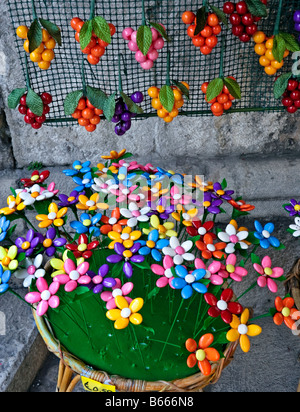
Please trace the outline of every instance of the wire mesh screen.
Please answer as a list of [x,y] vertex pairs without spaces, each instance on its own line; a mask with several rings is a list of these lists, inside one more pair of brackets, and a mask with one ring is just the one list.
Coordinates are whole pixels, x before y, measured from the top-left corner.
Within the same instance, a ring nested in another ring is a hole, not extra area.
[[[193,44],[187,33],[187,27],[181,20],[182,13],[187,10],[196,11],[202,5],[194,1],[150,0],[145,2],[146,15],[149,20],[162,23],[172,41],[165,44],[151,70],[143,70],[128,47],[127,41],[122,38],[123,28],[132,27],[135,31],[142,23],[142,2],[138,0],[122,1],[116,0],[104,1],[96,0],[95,14],[103,17],[116,26],[117,31],[100,62],[97,66],[92,66],[85,62],[86,84],[101,89],[109,96],[118,90],[118,57],[122,54],[122,79],[124,92],[129,95],[138,90],[144,93],[145,99],[141,105],[145,113],[135,119],[156,115],[151,105],[151,99],[146,93],[150,86],[162,87],[165,83],[167,67],[167,52],[170,51],[171,61],[170,79],[187,82],[190,86],[190,99],[179,112],[183,115],[190,116],[208,115],[212,114],[201,90],[202,82],[210,81],[219,76],[221,41],[214,49],[210,55],[203,55]],[[41,70],[29,60],[28,67],[31,84],[36,93],[48,92],[52,94],[53,102],[47,125],[67,125],[77,121],[64,115],[64,101],[68,93],[82,88],[82,78],[81,69],[83,55],[74,37],[75,32],[69,23],[73,17],[79,17],[86,22],[90,17],[90,3],[77,0],[52,1],[48,0],[35,0],[34,3],[38,17],[51,21],[58,25],[62,32],[62,46],[55,49],[56,56],[50,69],[46,71]],[[275,99],[273,93],[274,76],[267,76],[259,62],[259,57],[254,51],[254,42],[243,43],[231,33],[230,24],[228,30],[223,23],[222,28],[225,43],[224,62],[224,75],[235,77],[241,88],[242,99],[234,101],[233,107],[227,112],[260,110],[275,111],[283,109],[280,100]],[[33,20],[31,0],[10,0],[9,4],[12,24],[15,29],[21,24],[29,26]],[[294,30],[293,14],[295,10],[300,8],[300,1],[284,0],[281,13],[280,30],[296,34]],[[278,0],[268,0],[268,17],[258,22],[258,29],[264,31],[268,36],[272,36],[278,9]],[[16,45],[20,58],[20,64],[25,75],[24,50],[22,40],[16,37]],[[292,60],[290,54],[278,75],[291,70]],[[222,10],[224,1],[213,1],[209,2]]]

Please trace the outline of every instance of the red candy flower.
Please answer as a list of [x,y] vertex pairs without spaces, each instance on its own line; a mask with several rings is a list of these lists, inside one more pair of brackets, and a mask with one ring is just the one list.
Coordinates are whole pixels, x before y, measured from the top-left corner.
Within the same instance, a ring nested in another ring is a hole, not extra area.
[[88,238],[85,234],[81,234],[78,240],[78,244],[74,243],[70,244],[68,244],[65,246],[68,250],[72,251],[76,259],[82,257],[85,259],[89,259],[92,255],[92,250],[93,250],[98,247],[99,243],[99,241],[94,241],[90,243],[88,243]]
[[204,293],[204,297],[207,303],[211,306],[208,311],[208,315],[215,318],[221,315],[222,320],[229,325],[232,321],[232,314],[238,315],[242,313],[243,307],[237,302],[231,302],[233,296],[233,292],[231,288],[226,288],[222,293],[219,300],[211,293]]
[[46,170],[42,172],[36,171],[33,172],[30,179],[29,178],[25,178],[21,179],[22,184],[23,182],[24,187],[31,187],[36,184],[42,183],[49,177],[50,173],[48,170]]
[[[214,226],[214,222],[213,221],[209,221],[205,222],[202,226],[202,222],[200,220],[198,221],[192,221],[192,226],[187,227],[186,230],[189,235],[194,237],[198,235],[203,236],[212,230]],[[210,234],[214,236],[211,232]]]

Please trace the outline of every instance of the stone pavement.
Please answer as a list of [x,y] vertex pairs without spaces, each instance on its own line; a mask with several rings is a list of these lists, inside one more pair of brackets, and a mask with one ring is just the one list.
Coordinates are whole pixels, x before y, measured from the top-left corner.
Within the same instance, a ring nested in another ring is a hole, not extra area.
[[[283,210],[281,205],[300,192],[298,183],[299,165],[296,158],[282,156],[282,158],[246,158],[218,159],[218,168],[215,167],[217,161],[208,159],[201,162],[201,166],[191,162],[190,167],[186,172],[202,173],[213,180],[226,177],[229,187],[245,197],[247,201],[258,206],[253,216],[266,223],[272,219],[276,226],[276,234],[286,246],[285,250],[277,252],[273,250],[268,251],[275,264],[283,267],[287,274],[295,259],[299,257],[299,243],[285,230],[292,221]],[[264,318],[257,321],[263,328],[262,335],[251,339],[252,347],[249,354],[244,354],[238,348],[233,362],[223,373],[218,383],[207,388],[206,392],[296,392],[300,376],[300,343],[299,336],[295,336],[284,326],[276,327],[270,318]],[[0,313],[5,315],[5,334],[0,335],[0,392],[18,392],[55,392],[59,359],[49,354],[37,331],[30,310],[16,297],[6,294],[0,298]],[[254,316],[266,313],[273,304],[274,296],[271,292],[255,288],[241,300],[243,304],[251,306],[254,310]],[[0,197],[6,200],[10,186],[15,187],[19,177],[28,176],[28,171],[23,169],[0,171]],[[52,180],[57,183],[57,188],[66,191],[72,188],[72,183],[61,173],[62,167],[50,167]],[[237,286],[236,293],[238,296],[247,286],[247,280],[240,291]],[[181,170],[181,165],[172,165],[172,169]],[[279,294],[284,295],[284,288],[281,284]],[[82,387],[79,383],[75,391],[83,391]],[[17,234],[24,232],[21,226]],[[24,294],[24,290],[18,289],[18,292]],[[155,164],[155,159],[148,159]],[[253,224],[250,220],[248,227]],[[165,166],[169,163],[166,159]]]

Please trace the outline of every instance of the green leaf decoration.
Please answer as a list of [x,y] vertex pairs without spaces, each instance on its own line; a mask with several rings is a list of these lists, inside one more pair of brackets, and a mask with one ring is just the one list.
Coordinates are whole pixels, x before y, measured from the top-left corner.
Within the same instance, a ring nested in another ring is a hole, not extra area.
[[55,24],[50,21],[39,18],[41,19],[39,19],[42,26],[47,30],[51,37],[53,37],[55,41],[60,45],[58,46],[62,46],[62,40],[61,31],[59,27]]
[[169,42],[171,41],[171,38],[167,35],[166,31],[159,23],[153,22],[150,21],[149,24],[158,31],[165,40]]
[[228,77],[224,79],[224,83],[227,87],[231,95],[237,99],[241,99],[241,90],[239,84],[233,79]]
[[13,110],[16,109],[20,102],[21,97],[25,94],[27,89],[25,88],[17,88],[12,91],[8,97],[8,107]]
[[286,43],[283,37],[279,34],[274,36],[273,43],[272,53],[276,61],[280,62],[283,60],[285,49],[286,51]]
[[80,37],[79,35],[80,41],[80,45],[82,50],[83,50],[87,47],[90,42],[92,37],[93,27],[92,20],[89,20],[85,22],[80,32]]
[[64,102],[64,109],[66,116],[68,116],[72,115],[75,111],[78,105],[79,100],[83,97],[83,91],[81,90],[77,90],[79,91],[74,91],[68,94]]
[[253,265],[255,263],[260,265],[261,263],[261,259],[260,261],[259,255],[258,257],[255,253],[251,253],[251,261]]
[[159,95],[159,98],[162,105],[168,112],[171,112],[173,110],[175,102],[174,94],[172,89],[171,86],[165,85],[161,88]]
[[267,7],[260,1],[262,0],[245,0],[249,11],[251,14],[257,17],[267,17],[268,12],[267,11]]
[[204,6],[199,9],[198,10],[196,14],[196,20],[197,22],[194,34],[196,36],[200,34],[200,33],[204,28],[206,24],[207,18],[206,11],[206,7]]
[[27,95],[26,100],[26,104],[31,111],[37,116],[42,116],[44,109],[44,105],[42,100],[40,96],[31,89],[29,89]]
[[183,95],[187,97],[188,100],[190,97],[189,93],[189,89],[182,83],[178,81],[174,80],[172,80],[172,84],[173,84],[180,90]]
[[292,77],[292,72],[288,72],[290,73],[286,73],[278,77],[279,78],[275,81],[273,89],[274,95],[275,98],[278,99],[282,96],[286,89],[287,88],[289,79]]
[[103,110],[105,118],[109,121],[111,121],[112,117],[114,116],[116,103],[115,100],[116,93],[114,93],[106,99],[103,108]]
[[41,45],[42,41],[42,29],[38,20],[39,19],[35,19],[32,23],[28,32],[29,48],[29,52],[31,53],[35,50]]
[[103,17],[99,16],[96,16],[92,21],[92,28],[97,37],[98,37],[103,41],[109,44],[111,44],[111,37],[110,28],[107,22]]
[[294,35],[287,33],[280,32],[279,35],[285,42],[285,45],[286,49],[292,52],[295,52],[300,51],[300,44],[299,44],[294,36]]
[[137,39],[136,37],[138,47],[141,52],[142,52],[144,56],[146,56],[149,50],[152,43],[152,34],[151,30],[148,26],[144,25],[140,26],[137,32]]
[[88,86],[87,87],[87,97],[91,104],[97,108],[103,110],[104,104],[107,98],[107,95],[100,89],[95,88]]
[[215,6],[209,4],[209,6],[213,13],[215,13],[219,19],[227,28],[229,27],[228,22],[226,15],[222,10]]
[[129,111],[132,113],[138,114],[142,114],[143,113],[143,109],[135,103],[133,102],[129,96],[122,92],[120,92],[121,95],[124,101],[127,106]]
[[209,102],[219,95],[222,91],[223,90],[224,82],[222,78],[216,78],[210,82],[207,88],[206,97],[207,101]]

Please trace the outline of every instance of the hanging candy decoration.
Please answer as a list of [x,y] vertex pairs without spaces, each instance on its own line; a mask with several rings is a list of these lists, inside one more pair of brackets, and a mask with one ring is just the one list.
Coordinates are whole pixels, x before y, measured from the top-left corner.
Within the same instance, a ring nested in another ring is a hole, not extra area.
[[[295,24],[294,25],[294,29],[298,32],[300,32],[300,10],[296,10],[294,13],[293,18]],[[298,37],[298,42],[300,42],[300,33]]]
[[[125,28],[122,33],[122,36],[124,40],[128,41],[128,48],[135,53],[135,60],[140,63],[141,68],[145,70],[150,70],[159,56],[159,51],[162,50],[165,44],[165,40],[170,41],[170,39],[167,35],[165,27],[161,23],[157,23],[150,21],[146,22],[144,1],[142,1],[142,25],[136,30],[130,27]],[[147,23],[151,26],[150,28]]]
[[[187,31],[188,36],[192,38],[192,41],[195,47],[199,47],[201,54],[207,55],[211,53],[218,43],[217,35],[221,33],[222,29],[220,24],[221,22],[228,26],[227,18],[223,11],[214,6],[209,4],[205,0],[202,7],[198,10],[196,14],[191,11],[185,11],[182,15],[182,20],[185,24],[189,25]],[[210,8],[211,12],[208,12]]]
[[274,95],[276,99],[281,98],[282,105],[285,106],[288,113],[295,113],[300,107],[300,83],[298,79],[293,76],[292,71],[287,73],[283,74],[277,78],[274,84]]
[[16,31],[17,36],[25,41],[24,44],[24,49],[29,55],[32,62],[37,63],[41,70],[48,70],[51,66],[51,62],[54,60],[55,56],[54,50],[57,43],[60,47],[62,45],[61,34],[59,27],[50,21],[38,18],[33,0],[32,1],[32,12],[34,19],[29,29],[26,25],[19,25]]

